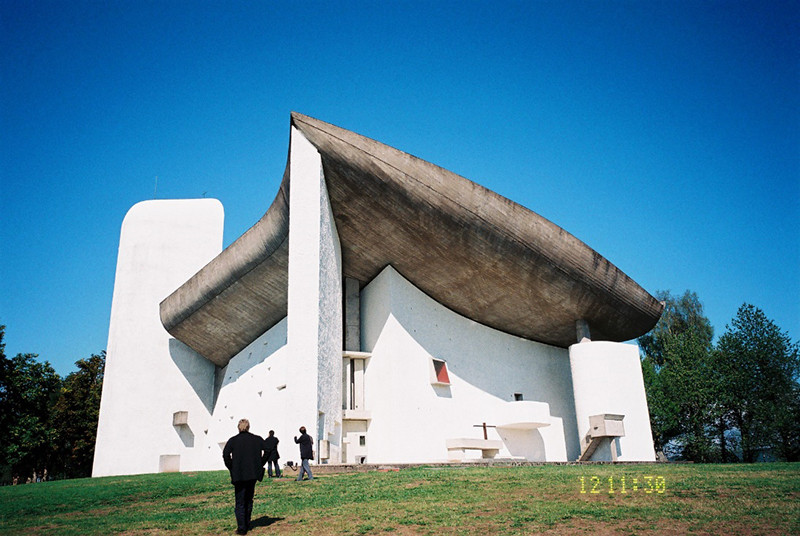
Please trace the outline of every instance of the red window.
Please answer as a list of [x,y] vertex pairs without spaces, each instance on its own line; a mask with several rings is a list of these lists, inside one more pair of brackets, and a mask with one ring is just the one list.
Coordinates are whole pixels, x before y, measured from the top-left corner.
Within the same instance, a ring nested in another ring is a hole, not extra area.
[[450,383],[446,362],[440,360],[434,359],[433,362],[435,373],[437,383],[448,384]]

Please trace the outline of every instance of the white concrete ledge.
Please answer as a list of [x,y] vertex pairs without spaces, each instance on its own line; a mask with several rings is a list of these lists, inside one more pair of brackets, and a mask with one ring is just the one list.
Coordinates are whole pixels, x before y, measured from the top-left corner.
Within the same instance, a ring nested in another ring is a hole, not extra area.
[[477,449],[481,450],[488,449],[501,449],[503,445],[502,441],[494,440],[488,440],[472,438],[454,438],[452,439],[447,439],[446,444],[448,449]]
[[370,411],[366,410],[343,410],[342,420],[366,420],[368,421],[372,419]]
[[489,440],[470,438],[453,438],[451,439],[446,439],[446,444],[448,452],[448,458],[451,460],[460,460],[464,459],[467,450],[480,450],[483,459],[491,459],[495,457],[503,446],[502,441],[494,440]]
[[371,353],[367,352],[353,351],[343,351],[342,356],[343,358],[356,359],[367,359],[371,357]]
[[541,402],[531,401],[515,401],[506,403],[499,412],[495,419],[497,428],[520,429],[527,430],[550,426],[550,415],[549,404]]

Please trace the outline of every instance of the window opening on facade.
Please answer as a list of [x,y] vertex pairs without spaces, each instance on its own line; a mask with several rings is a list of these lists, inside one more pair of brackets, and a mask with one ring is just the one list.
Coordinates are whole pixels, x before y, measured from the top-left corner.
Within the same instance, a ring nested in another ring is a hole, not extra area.
[[346,356],[343,358],[342,377],[342,409],[346,411],[349,410],[364,410],[364,376],[366,365],[366,358],[360,356],[350,357]]
[[355,409],[356,392],[355,361],[356,360],[350,359],[349,362],[350,373],[349,376],[350,381],[349,384],[349,407],[346,409]]
[[432,358],[433,368],[434,375],[433,373],[432,383],[444,385],[449,385],[450,383],[449,375],[446,362],[443,360]]

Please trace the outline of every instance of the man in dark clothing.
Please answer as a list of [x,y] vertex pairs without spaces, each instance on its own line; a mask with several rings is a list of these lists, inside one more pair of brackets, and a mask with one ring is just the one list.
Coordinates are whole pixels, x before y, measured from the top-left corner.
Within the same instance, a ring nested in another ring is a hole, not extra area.
[[304,473],[308,473],[308,480],[313,480],[313,477],[308,460],[313,459],[313,440],[306,432],[306,428],[302,425],[299,430],[301,434],[299,438],[295,435],[294,439],[295,443],[300,445],[301,467],[297,479],[298,481],[302,481]]
[[238,424],[239,433],[228,440],[223,450],[224,463],[229,470],[235,490],[235,512],[237,523],[237,534],[246,534],[250,524],[255,486],[256,481],[263,478],[266,456],[262,454],[264,440],[260,437],[249,432],[250,424],[247,419],[241,419]]
[[273,476],[273,466],[274,466],[276,477],[281,477],[281,472],[278,463],[279,458],[280,458],[277,447],[280,440],[274,435],[274,431],[270,429],[269,436],[264,441],[264,450],[267,461],[267,471],[270,478]]

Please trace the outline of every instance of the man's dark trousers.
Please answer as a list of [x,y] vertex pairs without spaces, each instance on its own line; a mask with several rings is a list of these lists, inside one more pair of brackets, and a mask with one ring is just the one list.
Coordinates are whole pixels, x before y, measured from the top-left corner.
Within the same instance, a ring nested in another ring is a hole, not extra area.
[[249,480],[234,483],[235,493],[235,513],[239,532],[243,532],[249,530],[250,526],[256,480]]

